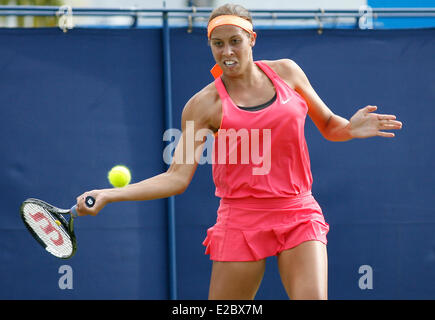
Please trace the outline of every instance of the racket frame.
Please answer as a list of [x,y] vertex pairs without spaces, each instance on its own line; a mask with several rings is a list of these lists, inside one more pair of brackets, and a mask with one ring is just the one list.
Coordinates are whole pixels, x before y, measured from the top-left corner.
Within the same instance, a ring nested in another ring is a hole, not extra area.
[[[24,206],[29,203],[33,203],[42,207],[54,218],[60,222],[65,231],[69,236],[71,240],[72,247],[72,251],[69,256],[61,257],[56,256],[57,258],[64,259],[70,259],[76,253],[77,249],[77,242],[73,226],[74,218],[71,209],[61,209],[47,203],[39,199],[31,198],[25,200],[22,204],[20,208],[20,215],[24,223],[24,224],[35,240],[45,249],[48,247],[30,226],[27,222],[24,213]],[[70,217],[69,221],[64,218],[64,215],[69,215]]]

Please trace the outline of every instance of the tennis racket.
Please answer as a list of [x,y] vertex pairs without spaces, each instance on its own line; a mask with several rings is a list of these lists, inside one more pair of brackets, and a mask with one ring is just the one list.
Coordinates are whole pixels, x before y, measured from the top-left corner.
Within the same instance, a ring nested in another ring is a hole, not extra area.
[[[48,252],[57,257],[63,259],[69,259],[74,255],[77,249],[76,237],[74,231],[74,218],[78,217],[75,204],[71,209],[61,209],[47,203],[39,199],[29,198],[23,202],[20,208],[20,215],[25,225],[31,234]],[[89,208],[94,206],[96,200],[89,195],[84,201]]]

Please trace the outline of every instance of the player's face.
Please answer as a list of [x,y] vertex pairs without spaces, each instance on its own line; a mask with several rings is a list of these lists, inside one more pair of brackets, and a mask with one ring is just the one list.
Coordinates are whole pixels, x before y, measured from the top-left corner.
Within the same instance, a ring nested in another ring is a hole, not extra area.
[[214,28],[210,38],[210,44],[215,61],[222,69],[225,75],[234,76],[242,73],[249,64],[253,62],[252,55],[252,48],[255,43],[255,39],[248,33],[239,27],[230,25],[225,25]]

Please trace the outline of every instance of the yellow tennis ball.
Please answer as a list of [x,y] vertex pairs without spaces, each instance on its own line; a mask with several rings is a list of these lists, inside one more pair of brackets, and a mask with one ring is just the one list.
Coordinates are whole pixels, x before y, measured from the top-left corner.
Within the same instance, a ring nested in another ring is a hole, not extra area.
[[109,172],[108,175],[108,179],[111,185],[114,187],[118,188],[123,187],[129,184],[131,180],[131,174],[129,169],[125,166],[121,165],[116,165],[118,166],[114,166]]
[[61,224],[62,223],[58,220],[55,220],[56,223],[59,227]]

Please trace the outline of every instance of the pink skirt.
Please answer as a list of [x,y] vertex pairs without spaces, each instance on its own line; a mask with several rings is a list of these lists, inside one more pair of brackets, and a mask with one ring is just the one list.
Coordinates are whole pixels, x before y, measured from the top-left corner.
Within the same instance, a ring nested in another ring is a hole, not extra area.
[[305,241],[316,240],[326,244],[327,240],[326,236],[329,230],[329,226],[325,221],[321,208],[310,192],[308,192],[289,198],[258,199],[254,198],[232,199],[221,199],[216,224],[207,230],[207,236],[203,243],[206,247],[205,254],[209,254],[212,261],[254,261],[263,259],[267,257],[276,255],[284,250],[295,247]]

